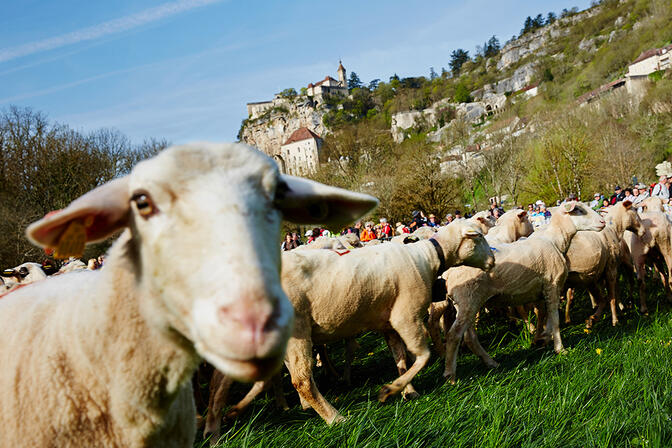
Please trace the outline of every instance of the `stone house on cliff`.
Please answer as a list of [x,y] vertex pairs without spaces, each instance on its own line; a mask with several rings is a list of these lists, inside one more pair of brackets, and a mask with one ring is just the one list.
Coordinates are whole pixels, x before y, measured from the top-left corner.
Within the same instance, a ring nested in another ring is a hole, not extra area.
[[316,172],[319,166],[319,158],[322,145],[322,141],[321,137],[310,130],[306,127],[301,127],[292,133],[281,147],[279,154],[273,156],[282,172],[291,175],[304,175]]

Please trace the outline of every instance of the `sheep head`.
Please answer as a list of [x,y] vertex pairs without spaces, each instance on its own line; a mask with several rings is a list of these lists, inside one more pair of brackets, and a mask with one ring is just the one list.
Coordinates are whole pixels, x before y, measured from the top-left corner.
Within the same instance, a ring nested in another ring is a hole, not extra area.
[[463,265],[488,270],[494,265],[495,260],[491,250],[479,226],[467,220],[458,220],[440,228],[433,238],[440,244],[444,252],[446,260],[446,268],[453,266]]
[[[280,174],[274,162],[260,152],[241,144],[211,144],[204,143],[169,148],[155,157],[139,163],[128,176],[108,183],[77,199],[65,209],[31,225],[26,232],[32,241],[45,247],[55,247],[72,222],[78,222],[84,229],[86,242],[98,241],[125,227],[130,234],[127,251],[131,270],[137,278],[141,312],[149,324],[166,334],[191,344],[198,353],[224,373],[240,380],[253,381],[269,376],[281,365],[287,340],[292,332],[293,310],[280,284],[280,223],[283,218],[306,223],[339,224],[366,212],[378,203],[375,198]],[[114,262],[108,258],[108,266]]]
[[577,231],[583,230],[600,231],[604,228],[606,223],[603,218],[586,204],[576,201],[570,201],[552,209],[552,220],[558,220],[559,219],[571,221],[576,228]]

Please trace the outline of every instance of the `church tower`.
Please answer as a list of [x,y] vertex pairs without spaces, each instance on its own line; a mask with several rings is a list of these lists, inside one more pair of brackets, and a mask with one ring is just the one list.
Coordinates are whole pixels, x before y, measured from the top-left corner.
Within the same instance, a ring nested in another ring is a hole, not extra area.
[[342,87],[343,87],[347,88],[347,84],[346,71],[342,64],[342,63],[339,59],[339,65],[337,70],[339,81]]

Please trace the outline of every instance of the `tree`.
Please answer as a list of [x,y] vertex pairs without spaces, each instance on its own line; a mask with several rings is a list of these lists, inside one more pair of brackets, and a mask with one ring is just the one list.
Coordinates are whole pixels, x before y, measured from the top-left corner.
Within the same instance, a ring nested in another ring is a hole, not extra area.
[[557,20],[557,17],[555,13],[553,12],[549,12],[546,19],[546,24],[549,25],[553,23]]
[[495,56],[498,54],[501,48],[500,43],[496,36],[493,35],[486,43],[483,50],[484,56],[487,58]]
[[372,91],[374,91],[378,86],[380,82],[380,78],[379,80],[378,78],[371,81],[370,82],[368,86],[368,89]]
[[280,92],[280,97],[285,98],[291,99],[295,98],[298,94],[294,88],[287,88]]
[[461,49],[457,49],[452,52],[450,59],[449,66],[452,72],[453,76],[459,75],[461,69],[464,63],[466,63],[469,59],[469,55],[467,50]]
[[435,70],[434,71],[434,67],[430,67],[430,80],[433,80],[437,78],[438,76]]
[[355,89],[360,88],[362,87],[362,83],[359,77],[356,73],[356,72],[352,71],[349,77],[348,82],[348,89],[351,90]]
[[462,81],[456,86],[454,98],[455,102],[462,103],[467,103],[472,101],[469,90],[466,85]]
[[520,33],[521,36],[533,29],[533,19],[529,16],[527,16],[524,22],[524,25]]

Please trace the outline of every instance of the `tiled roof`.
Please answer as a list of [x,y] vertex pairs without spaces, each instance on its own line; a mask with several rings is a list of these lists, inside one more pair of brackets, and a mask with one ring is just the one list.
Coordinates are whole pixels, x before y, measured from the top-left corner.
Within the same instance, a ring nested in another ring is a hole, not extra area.
[[288,145],[288,144],[297,142],[309,139],[321,139],[321,137],[305,127],[301,127],[292,133],[291,135],[283,145]]
[[577,100],[578,103],[582,103],[586,102],[603,93],[610,90],[621,86],[625,84],[625,79],[621,78],[599,87],[595,89],[580,96]]
[[663,50],[668,50],[668,51],[672,49],[672,44],[665,47],[660,48],[656,48],[645,51],[642,53],[640,55],[632,64],[634,64],[640,62],[649,58],[653,56],[663,54]]
[[318,81],[320,82],[315,83],[315,86],[318,86],[329,80],[334,82],[337,83],[339,82],[335,80],[335,79],[330,76],[326,76],[324,80]]

